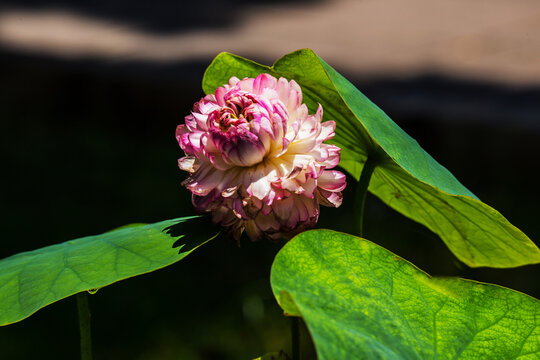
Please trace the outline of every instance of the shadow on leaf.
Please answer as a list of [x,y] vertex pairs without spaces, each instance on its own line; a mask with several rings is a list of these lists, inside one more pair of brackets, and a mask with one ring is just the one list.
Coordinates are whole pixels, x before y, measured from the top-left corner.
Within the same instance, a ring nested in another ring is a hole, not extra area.
[[216,236],[219,232],[218,227],[211,222],[211,216],[200,216],[202,217],[193,218],[185,221],[181,221],[173,225],[167,227],[162,231],[173,237],[181,237],[175,241],[172,247],[175,248],[179,248],[179,254],[191,251],[208,240]]

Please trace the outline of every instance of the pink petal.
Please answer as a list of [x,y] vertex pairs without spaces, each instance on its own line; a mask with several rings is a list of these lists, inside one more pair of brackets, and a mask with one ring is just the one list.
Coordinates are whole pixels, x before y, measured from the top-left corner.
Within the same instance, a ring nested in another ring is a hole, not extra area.
[[233,76],[233,77],[230,78],[229,83],[230,86],[233,87],[240,81],[238,78]]
[[257,180],[253,181],[249,187],[248,188],[248,193],[256,198],[263,200],[269,193],[271,189],[271,187],[270,183],[267,178],[263,176]]
[[320,188],[328,191],[337,192],[342,191],[346,186],[346,176],[342,172],[335,170],[324,170],[317,180],[318,186]]
[[262,232],[257,226],[254,220],[246,220],[244,223],[246,233],[252,241],[254,241],[260,238],[262,234]]
[[274,214],[280,219],[284,220],[288,219],[292,210],[293,204],[294,206],[294,201],[292,197],[289,197],[285,198],[281,201],[275,201],[272,205],[272,209],[274,210]]
[[198,164],[196,162],[196,158],[192,156],[186,156],[188,157],[183,157],[178,160],[178,164],[180,169],[191,173],[195,172],[198,168]]
[[219,184],[223,177],[223,173],[210,166],[206,163],[202,166],[191,176],[182,183],[194,194],[201,196],[207,195],[211,191]]
[[245,78],[236,84],[237,87],[243,91],[250,92],[248,93],[253,93],[253,84],[255,79],[253,78]]
[[253,84],[253,92],[256,94],[263,94],[264,89],[267,88],[276,89],[277,85],[277,81],[276,78],[268,74],[264,73],[256,77]]
[[224,98],[224,96],[228,90],[223,87],[218,87],[215,93],[215,97],[216,101],[219,106],[225,106],[226,104]]
[[289,84],[290,86],[289,95],[287,101],[287,108],[290,112],[291,111],[295,110],[302,102],[302,92],[300,86],[293,80],[291,80]]
[[339,207],[342,203],[343,197],[341,192],[332,192],[324,190],[319,188],[317,192],[317,197],[320,204],[324,206],[331,207]]
[[276,231],[280,229],[280,224],[272,215],[268,216],[266,216],[261,213],[256,217],[255,222],[258,228],[263,231],[265,232],[269,230],[273,230]]
[[321,133],[319,137],[320,141],[326,141],[332,139],[335,135],[335,131],[336,125],[335,121],[330,120],[325,122],[320,125],[322,125],[322,129]]

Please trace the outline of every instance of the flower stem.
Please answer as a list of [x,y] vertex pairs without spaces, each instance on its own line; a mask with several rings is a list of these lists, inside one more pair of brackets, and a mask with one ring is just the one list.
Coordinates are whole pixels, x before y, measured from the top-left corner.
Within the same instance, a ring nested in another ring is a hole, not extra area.
[[88,301],[88,296],[86,292],[81,292],[76,295],[78,311],[80,334],[80,342],[81,360],[92,360],[91,326],[90,324],[91,316]]
[[368,156],[361,173],[356,190],[356,198],[355,202],[356,212],[357,216],[355,217],[358,222],[358,229],[357,227],[358,236],[363,237],[363,222],[365,205],[366,197],[368,190],[369,185],[372,175],[377,164],[374,156]]
[[300,343],[299,328],[299,324],[300,318],[296,317],[291,317],[291,326],[292,348],[292,360],[300,360]]

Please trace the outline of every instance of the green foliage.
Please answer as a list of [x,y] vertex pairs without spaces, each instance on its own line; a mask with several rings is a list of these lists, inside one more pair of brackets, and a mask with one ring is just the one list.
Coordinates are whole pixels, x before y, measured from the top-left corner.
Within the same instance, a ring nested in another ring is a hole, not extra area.
[[510,223],[497,211],[480,201],[445,168],[439,164],[381,110],[368,99],[349,82],[310,50],[300,50],[282,57],[270,68],[228,53],[219,54],[206,71],[203,81],[203,88],[206,93],[213,93],[217,87],[227,83],[230,77],[254,77],[263,72],[295,80],[302,88],[305,101],[311,112],[315,111],[318,103],[322,104],[325,112],[325,119],[334,119],[337,123],[336,136],[333,142],[342,148],[341,166],[357,179],[368,156],[376,161],[377,165],[370,183],[369,190],[387,204],[404,215],[424,225],[439,235],[453,253],[469,266],[513,267],[540,262],[540,251],[528,237]]
[[43,307],[64,298],[82,291],[94,292],[102,287],[124,279],[154,271],[177,262],[189,254],[196,248],[215,237],[215,231],[205,223],[205,218],[197,217],[185,217],[146,225],[139,224],[128,226],[99,235],[86,237],[11,256],[0,261],[0,325],[7,325],[24,319]]
[[349,235],[327,230],[312,230],[296,236],[278,253],[272,268],[271,281],[274,294],[284,311],[290,315],[303,317],[314,340],[319,360],[360,359],[531,359],[540,356],[540,302],[526,295],[503,287],[454,278],[432,278],[411,264],[372,242]]

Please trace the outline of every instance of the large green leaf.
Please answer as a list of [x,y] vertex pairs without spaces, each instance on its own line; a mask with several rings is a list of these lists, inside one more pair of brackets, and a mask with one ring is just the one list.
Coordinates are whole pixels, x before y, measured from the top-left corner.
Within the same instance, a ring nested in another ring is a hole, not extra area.
[[263,72],[297,81],[302,88],[305,101],[311,112],[315,111],[318,103],[323,105],[326,119],[334,119],[337,123],[336,135],[333,142],[342,148],[341,166],[358,179],[368,155],[377,164],[368,190],[394,209],[426,226],[439,235],[453,253],[469,266],[513,267],[540,262],[540,251],[530,239],[495,210],[479,200],[467,189],[445,168],[438,163],[380,109],[368,99],[349,82],[310,50],[300,50],[282,57],[270,68],[228,53],[219,54],[206,71],[203,81],[203,88],[206,93],[212,93],[232,76],[243,77],[254,77]]
[[205,219],[200,217],[186,217],[159,222],[148,225],[137,225],[124,227],[104,234],[77,239],[31,251],[22,253],[0,260],[0,325],[5,325],[22,320],[45,306],[81,291],[91,291],[124,279],[156,270],[175,263],[215,236],[215,231],[205,223]]
[[540,358],[540,302],[534,298],[503,287],[454,278],[432,278],[408,262],[372,242],[349,235],[327,230],[313,230],[301,234],[291,240],[277,255],[271,270],[271,282],[275,297],[288,315],[303,317],[314,340],[319,360],[362,359],[536,359]]

